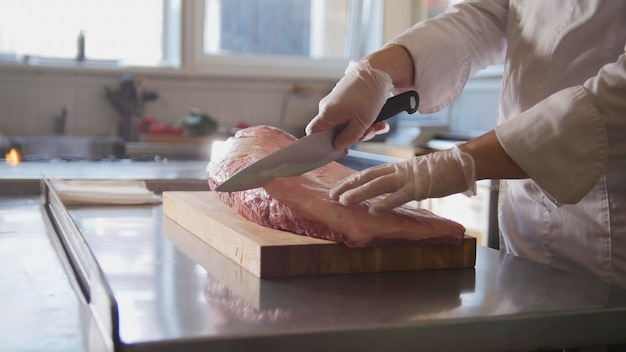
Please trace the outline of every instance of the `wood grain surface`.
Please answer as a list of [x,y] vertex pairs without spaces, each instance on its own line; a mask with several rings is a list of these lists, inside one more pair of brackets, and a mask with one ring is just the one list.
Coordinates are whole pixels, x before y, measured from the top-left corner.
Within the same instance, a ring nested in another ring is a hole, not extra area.
[[476,239],[467,235],[460,246],[432,245],[411,245],[359,248],[349,248],[342,244],[260,226],[243,218],[234,210],[223,203],[210,192],[163,192],[163,214],[177,223],[225,256],[238,264],[258,277],[264,278],[332,274],[461,268],[474,267],[476,255]]

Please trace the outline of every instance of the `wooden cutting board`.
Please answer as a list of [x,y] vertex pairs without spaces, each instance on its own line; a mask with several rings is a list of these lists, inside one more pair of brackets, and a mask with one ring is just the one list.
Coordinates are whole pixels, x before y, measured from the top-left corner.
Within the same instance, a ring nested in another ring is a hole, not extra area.
[[260,278],[285,277],[311,275],[441,269],[474,267],[476,255],[476,239],[466,235],[461,246],[429,245],[411,245],[359,248],[349,248],[342,244],[295,234],[261,226],[244,219],[234,210],[223,203],[210,192],[163,192],[163,214],[177,223],[224,255]]

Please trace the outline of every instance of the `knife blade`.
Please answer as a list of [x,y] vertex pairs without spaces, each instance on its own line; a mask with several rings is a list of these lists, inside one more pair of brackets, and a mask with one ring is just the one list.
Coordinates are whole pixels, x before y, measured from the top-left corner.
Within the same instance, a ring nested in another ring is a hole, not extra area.
[[[346,155],[348,150],[336,150],[333,146],[334,139],[339,131],[335,130],[328,130],[303,137],[251,164],[238,172],[216,187],[215,191],[232,192],[261,187],[276,177],[297,176],[337,160]],[[374,122],[383,121],[405,111],[412,114],[417,110],[419,103],[419,97],[416,91],[409,91],[397,95],[388,99]]]

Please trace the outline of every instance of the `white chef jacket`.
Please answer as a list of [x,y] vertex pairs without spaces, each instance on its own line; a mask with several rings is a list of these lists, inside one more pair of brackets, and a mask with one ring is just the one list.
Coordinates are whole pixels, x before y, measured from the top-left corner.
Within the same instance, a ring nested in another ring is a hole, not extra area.
[[420,94],[420,113],[432,113],[451,103],[462,90],[469,77],[486,66],[503,62],[505,66],[498,116],[497,137],[509,156],[530,176],[528,180],[501,180],[499,207],[501,250],[570,271],[591,274],[604,281],[626,285],[626,1],[548,0],[466,1],[453,7],[436,19],[418,23],[390,42],[406,47],[415,62],[415,87]]

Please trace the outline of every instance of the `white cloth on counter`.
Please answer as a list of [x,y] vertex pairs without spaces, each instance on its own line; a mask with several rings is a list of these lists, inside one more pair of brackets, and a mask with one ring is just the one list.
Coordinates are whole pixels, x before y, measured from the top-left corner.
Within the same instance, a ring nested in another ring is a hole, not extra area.
[[51,183],[64,204],[118,204],[122,205],[139,204],[155,204],[161,202],[161,198],[148,189],[144,181],[138,180],[72,180],[52,179]]

